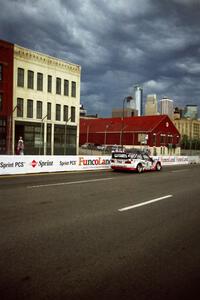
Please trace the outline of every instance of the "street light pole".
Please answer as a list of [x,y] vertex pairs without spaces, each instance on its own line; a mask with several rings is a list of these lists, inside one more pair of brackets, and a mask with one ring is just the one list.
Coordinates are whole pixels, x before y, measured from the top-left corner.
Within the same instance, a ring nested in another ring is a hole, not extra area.
[[10,116],[9,114],[8,123],[8,130],[7,147],[7,154],[14,154],[13,145],[13,125],[14,121],[13,118],[13,114],[17,108],[18,109],[21,111],[20,107],[17,105],[15,105],[15,106],[11,112]]
[[106,148],[107,138],[107,129],[112,126],[113,122],[111,121],[110,123],[106,125],[104,135],[104,152]]
[[123,152],[123,137],[124,123],[124,115],[125,105],[125,101],[133,99],[133,97],[132,96],[128,96],[123,99],[123,103],[122,118],[122,124],[121,135],[121,139],[120,137],[122,150]]
[[66,155],[66,129],[68,121],[71,119],[71,116],[70,116],[65,123],[64,130],[64,155]]
[[44,120],[47,116],[47,114],[42,118],[41,122],[40,131],[40,138],[39,151],[39,156],[41,154],[41,150],[42,138],[42,125]]
[[109,125],[106,125],[104,139],[104,145],[106,145],[106,140],[107,130],[109,127]]

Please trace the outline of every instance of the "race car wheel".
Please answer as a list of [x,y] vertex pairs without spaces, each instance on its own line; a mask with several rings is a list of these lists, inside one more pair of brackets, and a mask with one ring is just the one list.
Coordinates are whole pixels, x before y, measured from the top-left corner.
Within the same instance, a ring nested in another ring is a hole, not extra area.
[[158,162],[156,165],[156,171],[160,171],[161,169],[162,168],[160,163]]
[[138,164],[137,167],[137,171],[138,173],[142,173],[143,169],[142,165],[140,164]]

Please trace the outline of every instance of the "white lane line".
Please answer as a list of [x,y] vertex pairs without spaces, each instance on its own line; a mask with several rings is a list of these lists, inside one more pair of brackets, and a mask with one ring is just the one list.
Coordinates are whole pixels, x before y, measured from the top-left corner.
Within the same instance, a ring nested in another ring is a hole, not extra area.
[[152,203],[163,200],[167,198],[173,197],[173,195],[167,195],[165,196],[151,200],[144,202],[134,205],[126,207],[119,209],[117,210],[120,212],[126,211],[132,209],[142,206],[147,205],[151,203]]
[[187,169],[182,169],[180,170],[176,170],[170,171],[173,173],[181,172],[190,171]]
[[57,183],[47,184],[39,185],[31,186],[27,186],[27,188],[39,188],[44,187],[55,186],[68,185],[77,184],[88,183],[102,181],[112,180],[114,178],[112,177],[108,178],[103,178],[99,179],[85,180],[79,181],[65,182]]

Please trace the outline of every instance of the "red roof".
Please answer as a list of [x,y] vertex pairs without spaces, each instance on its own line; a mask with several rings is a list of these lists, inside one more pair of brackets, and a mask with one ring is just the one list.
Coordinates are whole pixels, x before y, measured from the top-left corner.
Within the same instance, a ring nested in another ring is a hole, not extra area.
[[122,125],[124,124],[124,131],[129,132],[127,131],[136,132],[151,132],[161,123],[166,122],[170,123],[175,127],[172,122],[167,115],[153,115],[151,116],[144,116],[130,117],[124,118],[124,122],[123,122],[122,118],[108,118],[86,119],[80,119],[80,133],[84,133],[86,132],[88,127],[90,132],[105,132],[105,130],[111,132],[118,131],[122,130]]

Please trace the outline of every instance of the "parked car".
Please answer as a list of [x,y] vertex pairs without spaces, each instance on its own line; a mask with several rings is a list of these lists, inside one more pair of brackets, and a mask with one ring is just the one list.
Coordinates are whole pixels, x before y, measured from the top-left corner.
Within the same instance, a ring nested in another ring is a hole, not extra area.
[[104,145],[97,145],[97,150],[98,150],[102,151],[106,149],[106,146]]
[[95,149],[95,144],[93,143],[86,143],[82,145],[81,144],[81,148],[86,149]]
[[135,171],[139,173],[143,172],[144,171],[159,171],[162,169],[161,160],[151,158],[147,153],[138,152],[134,153],[123,152],[121,151],[119,152],[113,152],[112,155],[111,164],[111,168],[114,170],[131,171]]
[[121,146],[117,145],[113,145],[111,149],[113,153],[114,152],[120,152],[121,151],[122,153],[125,148]]
[[113,145],[97,145],[97,150],[105,151],[107,152],[111,152],[109,153],[116,151],[122,151],[122,147],[121,146]]

